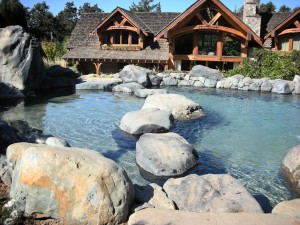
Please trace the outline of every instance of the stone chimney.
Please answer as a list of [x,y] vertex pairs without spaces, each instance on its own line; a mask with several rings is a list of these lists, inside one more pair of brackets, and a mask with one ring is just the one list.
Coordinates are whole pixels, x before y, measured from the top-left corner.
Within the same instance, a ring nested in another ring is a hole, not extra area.
[[259,0],[244,0],[243,13],[243,22],[247,25],[260,37],[261,29],[261,16],[257,14],[259,5]]

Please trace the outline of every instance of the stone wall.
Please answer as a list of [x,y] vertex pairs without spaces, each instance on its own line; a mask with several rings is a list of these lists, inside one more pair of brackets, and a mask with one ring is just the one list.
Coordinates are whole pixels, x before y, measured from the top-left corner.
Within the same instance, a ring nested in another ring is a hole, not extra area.
[[247,25],[259,36],[260,36],[261,28],[261,15],[260,17],[257,13],[258,5],[259,5],[258,0],[245,0],[244,4],[243,15],[243,22]]

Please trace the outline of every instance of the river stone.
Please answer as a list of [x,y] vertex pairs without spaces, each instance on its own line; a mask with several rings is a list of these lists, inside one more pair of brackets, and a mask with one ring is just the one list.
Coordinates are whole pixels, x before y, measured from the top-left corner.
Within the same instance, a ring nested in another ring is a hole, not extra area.
[[148,108],[150,109],[143,109],[138,111],[128,112],[121,120],[120,125],[120,129],[126,132],[134,135],[138,135],[146,133],[157,133],[168,132],[172,124],[173,118],[172,114],[169,111],[161,110],[153,108]]
[[136,186],[135,189],[136,196],[135,197],[137,203],[142,204],[147,203],[151,205],[155,208],[166,209],[175,210],[175,206],[173,201],[168,198],[166,194],[160,186],[154,183],[152,183],[146,186]]
[[25,96],[22,92],[13,86],[12,85],[1,82],[0,83],[0,99],[15,99],[24,98]]
[[217,80],[207,79],[205,79],[204,86],[210,88],[215,88],[217,83]]
[[203,77],[212,80],[218,81],[222,79],[222,73],[218,70],[209,68],[209,67],[204,66],[200,65],[197,65],[193,67],[189,74],[191,79],[194,77]]
[[209,174],[201,176],[192,174],[185,177],[176,179],[172,178],[165,183],[163,187],[169,198],[175,202],[179,210],[195,212],[221,212],[236,213],[240,212],[263,213],[262,209],[255,199],[250,195],[243,185],[242,185],[235,179],[229,175],[226,174],[222,175],[217,175]]
[[282,94],[289,94],[293,92],[290,89],[290,88],[289,84],[285,81],[276,81],[273,85],[272,92]]
[[265,82],[264,80],[261,86],[261,91],[264,92],[270,92],[272,90],[273,86],[270,82],[271,81],[267,80]]
[[166,86],[177,86],[178,84],[178,80],[176,78],[169,76],[167,76],[163,78],[163,84]]
[[69,143],[68,143],[64,140],[60,138],[54,137],[48,137],[45,142],[45,144],[53,147],[70,147]]
[[285,201],[279,203],[273,208],[272,213],[272,214],[283,215],[288,215],[292,217],[296,217],[300,219],[300,199],[293,199],[295,200]]
[[30,34],[26,32],[21,26],[8,26],[8,27],[0,29],[0,63],[1,61],[0,70],[0,81],[5,83],[10,84],[15,87],[22,91],[34,90],[38,90],[41,86],[45,75],[45,69],[43,61],[41,54],[41,48],[39,44],[36,39],[32,38]]
[[130,206],[134,197],[134,188],[125,171],[113,161],[94,151],[77,148],[61,148],[35,144],[23,143],[9,145],[7,152],[8,163],[12,170],[12,181],[10,197],[16,200],[17,209],[24,212],[28,216],[33,216],[37,213],[41,217],[58,219],[66,224],[119,224],[126,221]]
[[288,153],[285,157],[283,161],[281,166],[283,174],[291,185],[292,185],[292,187],[297,194],[300,195],[300,145],[298,145],[291,149],[290,149]]
[[188,212],[176,210],[156,209],[151,208],[139,211],[131,215],[128,222],[128,225],[140,225],[145,224],[150,225],[186,225],[184,224],[193,225],[297,225],[300,223],[300,219],[295,218],[281,215],[266,214],[248,213],[240,213],[236,214],[230,213],[218,213],[212,212],[202,213]]
[[133,93],[137,96],[142,98],[146,98],[151,95],[156,94],[166,94],[169,92],[165,89],[138,89]]
[[239,79],[238,79],[235,77],[229,77],[225,79],[223,86],[225,89],[238,89]]
[[150,74],[149,76],[150,82],[151,80],[151,85],[154,86],[160,86],[161,83],[163,79],[161,77],[154,74]]
[[132,94],[139,89],[142,89],[145,88],[141,85],[137,83],[133,82],[131,83],[126,83],[118,85],[113,87],[112,91],[115,92],[121,92],[129,94]]
[[249,90],[252,91],[260,91],[261,89],[262,81],[261,80],[253,79],[253,84],[252,82],[249,86]]
[[153,108],[157,108],[171,112],[175,119],[190,119],[203,117],[204,115],[200,105],[189,99],[184,96],[177,94],[155,94],[146,98],[145,102],[142,108],[142,109]]
[[135,82],[145,87],[151,87],[152,85],[152,84],[149,76],[154,74],[153,73],[151,70],[141,67],[133,65],[126,65],[119,73],[121,80],[122,78],[123,83],[130,83]]
[[197,162],[195,156],[196,154],[194,149],[184,138],[177,134],[173,133],[155,134],[150,133],[142,135],[136,144],[136,161],[140,168],[148,173],[154,177],[172,177],[184,174],[184,173],[195,166]]

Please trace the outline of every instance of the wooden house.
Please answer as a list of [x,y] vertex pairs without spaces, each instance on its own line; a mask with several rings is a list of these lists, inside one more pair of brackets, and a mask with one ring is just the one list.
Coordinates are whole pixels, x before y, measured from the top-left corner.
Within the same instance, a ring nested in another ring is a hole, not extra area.
[[[295,49],[300,50],[299,41],[299,18],[300,14],[299,10],[291,14],[282,13],[270,14],[258,14],[258,0],[244,0],[244,12],[239,14],[231,11],[219,0],[198,0],[182,13],[162,12],[131,12],[125,9],[118,7],[110,13],[94,13],[82,14],[71,36],[67,52],[62,58],[66,60],[78,62],[83,73],[116,72],[128,64],[135,64],[149,68],[183,70],[188,70],[197,63],[222,70],[230,69],[237,65],[246,57],[251,57],[254,47],[273,48],[277,50],[290,50]],[[288,41],[288,48],[285,46]]]

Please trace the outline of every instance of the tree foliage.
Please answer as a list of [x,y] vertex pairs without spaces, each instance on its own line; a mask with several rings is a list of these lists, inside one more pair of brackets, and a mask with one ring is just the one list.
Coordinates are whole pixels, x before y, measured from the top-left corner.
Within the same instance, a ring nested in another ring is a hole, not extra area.
[[279,8],[278,12],[291,12],[291,8],[285,5],[283,5]]
[[261,4],[259,10],[260,12],[269,13],[274,13],[276,10],[276,6],[272,3],[274,2],[269,1],[271,2],[269,2],[265,4]]
[[245,76],[248,76],[252,78],[260,78],[267,77],[271,79],[277,79],[292,80],[296,74],[299,74],[300,70],[300,51],[293,51],[291,55],[282,55],[278,53],[263,49],[254,49],[254,59],[245,58],[239,67],[229,71],[226,74],[226,76],[231,76],[237,74],[241,74]]
[[137,4],[136,5],[134,1],[131,6],[129,6],[130,11],[133,12],[160,12],[161,10],[161,8],[160,3],[154,4],[152,4],[154,0],[139,0],[141,1]]
[[0,0],[0,27],[4,27],[12,25],[19,25],[25,28],[27,28],[26,15],[26,10],[23,5],[18,1],[20,0]]
[[90,3],[86,2],[81,6],[79,7],[78,14],[81,15],[83,13],[92,13],[103,12],[103,10],[99,8],[97,4],[96,4],[92,6],[91,7]]

